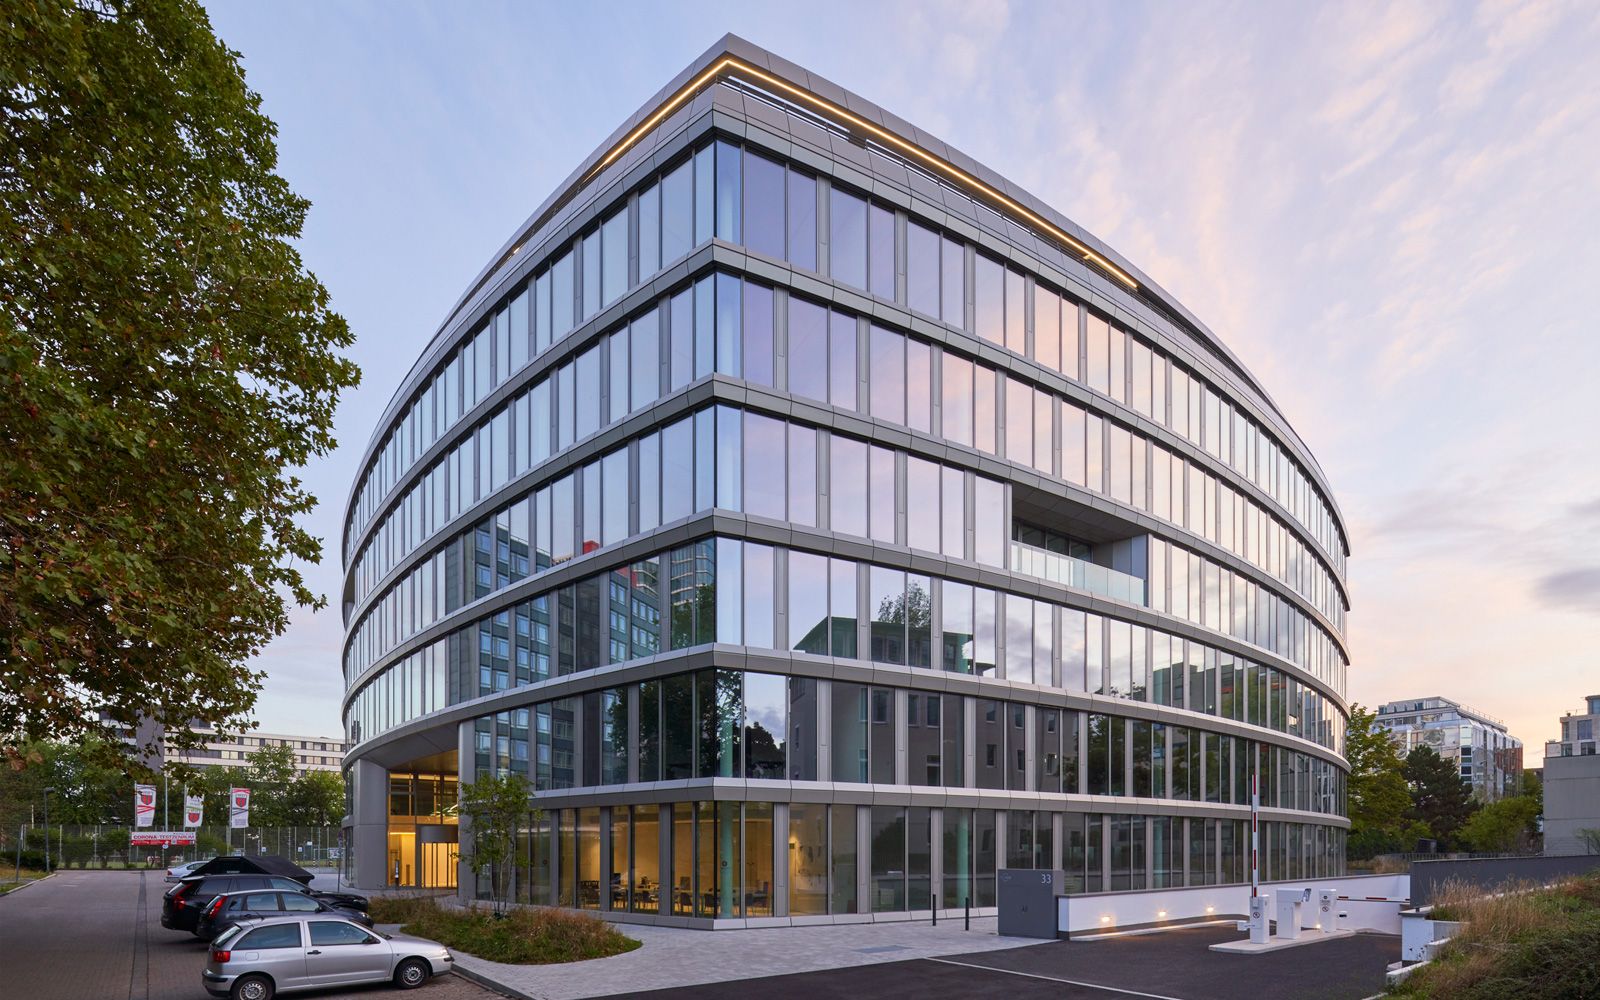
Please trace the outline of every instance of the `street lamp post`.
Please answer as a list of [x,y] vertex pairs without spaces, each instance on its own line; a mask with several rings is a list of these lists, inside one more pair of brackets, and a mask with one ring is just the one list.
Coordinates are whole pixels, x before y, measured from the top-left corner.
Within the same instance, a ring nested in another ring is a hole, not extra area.
[[43,789],[44,805],[44,825],[45,839],[44,850],[45,872],[48,876],[50,872],[49,814],[49,794],[55,790],[52,786],[48,786]]

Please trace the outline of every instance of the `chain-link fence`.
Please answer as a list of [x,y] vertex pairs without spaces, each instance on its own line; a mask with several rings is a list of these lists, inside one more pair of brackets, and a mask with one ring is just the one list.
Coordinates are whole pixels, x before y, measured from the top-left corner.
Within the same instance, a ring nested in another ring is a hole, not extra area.
[[218,825],[195,829],[195,844],[132,843],[131,833],[147,835],[149,831],[131,831],[128,827],[111,825],[25,825],[0,836],[0,865],[14,864],[25,869],[52,869],[165,868],[189,861],[207,859],[220,854],[276,854],[307,868],[338,868],[342,852],[338,826],[297,827],[252,827],[232,830]]

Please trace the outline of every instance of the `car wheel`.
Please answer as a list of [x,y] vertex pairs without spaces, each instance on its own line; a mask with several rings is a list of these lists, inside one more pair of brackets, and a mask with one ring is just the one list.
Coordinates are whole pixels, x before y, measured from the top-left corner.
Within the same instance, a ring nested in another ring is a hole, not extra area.
[[424,985],[431,973],[431,966],[421,958],[410,958],[401,962],[397,968],[394,977],[395,984],[402,989],[414,989]]
[[274,985],[269,977],[257,974],[251,974],[240,977],[233,983],[230,993],[231,1000],[271,1000],[275,992]]

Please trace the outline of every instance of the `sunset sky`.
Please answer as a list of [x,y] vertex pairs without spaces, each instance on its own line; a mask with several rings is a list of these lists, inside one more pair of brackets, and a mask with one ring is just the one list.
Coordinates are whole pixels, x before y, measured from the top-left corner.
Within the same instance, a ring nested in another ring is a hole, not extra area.
[[322,503],[310,521],[329,549],[309,578],[331,607],[302,612],[258,662],[270,675],[257,709],[263,729],[311,734],[340,732],[339,528],[353,475],[382,410],[452,304],[513,229],[628,115],[727,30],[783,55],[913,122],[1027,188],[1106,241],[1186,304],[1256,373],[1321,463],[1351,532],[1351,701],[1449,696],[1506,721],[1536,767],[1559,716],[1600,691],[1600,74],[1600,5],[1589,3],[1278,4],[1058,3],[401,4],[213,3],[215,31],[242,55],[250,83],[279,127],[280,172],[313,204],[301,250],[356,333],[363,382],[337,412],[338,451],[305,472]]

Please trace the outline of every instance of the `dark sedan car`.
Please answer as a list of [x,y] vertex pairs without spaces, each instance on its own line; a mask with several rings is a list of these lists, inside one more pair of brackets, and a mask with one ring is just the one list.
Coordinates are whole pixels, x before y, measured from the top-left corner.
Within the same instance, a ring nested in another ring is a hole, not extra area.
[[336,906],[301,892],[287,891],[257,890],[218,895],[204,908],[194,933],[204,940],[212,940],[231,926],[245,921],[284,916],[312,915],[320,913],[372,927],[374,923],[367,914],[358,910]]
[[169,929],[196,932],[200,918],[215,896],[249,890],[278,890],[302,893],[335,906],[350,908],[365,912],[369,905],[367,898],[358,894],[312,890],[297,880],[282,876],[251,874],[231,874],[186,878],[167,891],[162,903],[161,925]]

